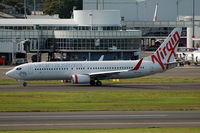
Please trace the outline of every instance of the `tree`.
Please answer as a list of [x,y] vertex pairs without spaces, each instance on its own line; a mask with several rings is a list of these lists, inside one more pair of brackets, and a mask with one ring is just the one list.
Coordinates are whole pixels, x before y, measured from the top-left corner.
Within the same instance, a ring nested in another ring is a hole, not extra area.
[[[72,14],[74,6],[75,8],[76,6],[76,10],[82,10],[82,1],[84,0],[36,0],[37,4],[37,6],[41,6],[39,8],[43,5],[43,10],[44,14],[52,15],[57,14],[59,14],[59,17],[62,18],[70,18]],[[22,13],[24,13],[24,0],[0,0],[0,2],[5,4],[8,5],[15,7],[17,12]],[[28,10],[33,10],[33,0],[26,0],[27,4],[27,13],[30,14],[30,11]]]
[[[18,13],[22,13],[23,15],[24,11],[24,0],[0,0],[1,3],[14,7],[15,9]],[[30,12],[28,8],[27,9],[27,13],[30,14]]]
[[60,18],[71,18],[73,12],[73,8],[75,8],[77,10],[81,10],[82,8],[82,0],[64,0],[63,6],[61,6],[59,17],[60,15]]
[[44,0],[44,4],[43,9],[44,7],[44,13],[49,15],[58,14],[59,14],[59,17],[62,18],[70,18],[72,14],[73,10],[73,9],[75,6],[77,10],[81,10],[82,8],[82,0]]
[[44,14],[52,15],[57,14],[59,14],[59,0],[44,0],[43,6],[43,10]]

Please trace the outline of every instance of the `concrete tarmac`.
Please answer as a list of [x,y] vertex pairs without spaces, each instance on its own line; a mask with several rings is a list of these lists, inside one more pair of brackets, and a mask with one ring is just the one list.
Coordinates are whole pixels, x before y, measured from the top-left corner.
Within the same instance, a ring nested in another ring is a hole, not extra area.
[[53,85],[55,84],[31,85],[26,86],[28,87],[24,87],[21,85],[1,85],[0,88],[0,92],[13,92],[22,91],[26,92],[39,91],[104,91],[131,90],[167,90],[171,91],[176,90],[200,90],[200,83],[151,83],[144,83],[140,84],[114,84],[99,86],[101,87],[96,86],[84,85],[63,84],[59,84]]
[[0,113],[0,130],[7,129],[54,129],[83,128],[133,128],[138,127],[136,128],[149,127],[200,127],[200,111],[91,111],[87,112],[20,112],[4,113]]

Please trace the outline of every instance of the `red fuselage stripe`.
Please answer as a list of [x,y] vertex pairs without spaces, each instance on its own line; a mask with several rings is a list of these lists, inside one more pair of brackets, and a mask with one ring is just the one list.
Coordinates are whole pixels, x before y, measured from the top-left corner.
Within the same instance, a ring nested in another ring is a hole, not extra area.
[[76,73],[75,76],[75,83],[78,84],[78,78]]

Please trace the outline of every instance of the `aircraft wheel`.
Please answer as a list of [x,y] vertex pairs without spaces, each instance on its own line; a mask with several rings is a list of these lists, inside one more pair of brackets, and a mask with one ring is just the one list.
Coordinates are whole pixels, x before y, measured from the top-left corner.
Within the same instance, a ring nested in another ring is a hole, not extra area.
[[24,82],[23,85],[25,88],[27,86],[27,82]]
[[96,83],[97,86],[102,86],[102,82],[98,80]]
[[179,66],[184,66],[184,63],[180,62],[182,63],[179,63]]
[[95,85],[95,81],[93,80],[91,80],[90,83],[91,86],[94,86]]

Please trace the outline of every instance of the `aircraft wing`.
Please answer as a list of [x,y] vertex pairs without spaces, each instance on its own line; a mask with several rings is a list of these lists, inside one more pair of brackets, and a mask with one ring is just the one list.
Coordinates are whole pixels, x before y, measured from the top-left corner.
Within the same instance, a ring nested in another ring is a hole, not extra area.
[[143,59],[142,57],[138,62],[134,68],[126,70],[120,70],[112,71],[98,72],[90,73],[89,76],[94,79],[102,79],[111,78],[112,75],[118,74],[122,72],[135,71],[139,70],[140,67],[142,63]]
[[127,72],[130,70],[119,70],[117,71],[112,71],[98,72],[90,73],[89,76],[94,79],[105,79],[112,76],[113,75],[118,74],[122,72]]

